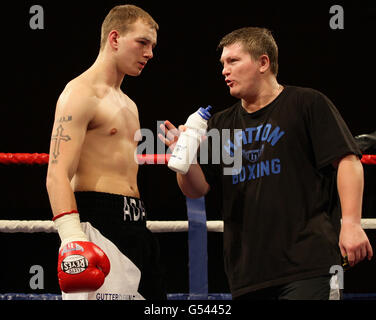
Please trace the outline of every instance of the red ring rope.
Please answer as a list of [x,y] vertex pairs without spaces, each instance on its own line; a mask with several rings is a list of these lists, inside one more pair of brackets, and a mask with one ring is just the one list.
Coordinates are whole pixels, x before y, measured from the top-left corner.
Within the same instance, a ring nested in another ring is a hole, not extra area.
[[376,155],[370,155],[366,154],[368,155],[363,155],[361,161],[363,164],[376,165]]
[[[30,164],[28,165],[37,164],[47,164],[49,159],[49,154],[41,153],[0,153],[0,164]],[[137,155],[138,161],[141,164],[167,164],[168,160],[169,160],[170,154],[144,154],[140,155]]]
[[[44,153],[0,153],[0,164],[41,164],[47,164],[49,159],[49,155]],[[140,164],[167,164],[170,154],[145,154],[141,155],[137,155],[138,160]],[[372,165],[376,165],[376,155],[363,155],[361,161],[364,164]]]

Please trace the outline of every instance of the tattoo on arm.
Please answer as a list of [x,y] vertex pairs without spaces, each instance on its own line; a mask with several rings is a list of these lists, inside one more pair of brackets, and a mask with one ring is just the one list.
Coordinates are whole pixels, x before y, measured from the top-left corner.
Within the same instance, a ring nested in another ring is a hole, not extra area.
[[[58,161],[57,159],[60,153],[60,145],[61,141],[65,141],[66,142],[71,140],[71,138],[69,135],[65,135],[63,134],[64,128],[61,123],[57,128],[56,130],[56,134],[53,134],[51,139],[51,143],[53,143],[53,149],[51,154],[53,158],[51,162],[56,164]],[[56,121],[59,123],[70,121],[72,120],[72,116],[66,116],[68,117],[63,116],[65,117],[61,117]]]
[[57,119],[56,122],[60,123],[72,121],[72,116],[70,115],[66,116],[62,116]]

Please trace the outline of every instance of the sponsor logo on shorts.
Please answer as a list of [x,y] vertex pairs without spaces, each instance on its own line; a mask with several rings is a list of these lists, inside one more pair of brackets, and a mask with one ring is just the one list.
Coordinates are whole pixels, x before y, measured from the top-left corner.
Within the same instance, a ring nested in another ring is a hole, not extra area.
[[124,221],[146,221],[146,212],[142,201],[139,199],[124,197]]
[[96,296],[96,300],[134,300],[139,296],[137,296],[133,294],[126,294],[108,293],[97,293]]
[[65,273],[72,274],[78,274],[86,270],[88,266],[88,261],[84,256],[80,255],[71,255],[69,256],[68,256],[63,260],[61,264],[61,268]]

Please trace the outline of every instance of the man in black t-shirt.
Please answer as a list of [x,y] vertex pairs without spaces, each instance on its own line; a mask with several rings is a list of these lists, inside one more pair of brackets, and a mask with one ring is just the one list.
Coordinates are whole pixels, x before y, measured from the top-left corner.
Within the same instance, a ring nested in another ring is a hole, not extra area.
[[[246,299],[330,299],[331,267],[341,264],[341,257],[347,257],[350,267],[366,258],[371,259],[373,253],[368,239],[361,225],[361,216],[363,185],[363,169],[360,160],[361,154],[349,130],[335,107],[325,95],[313,89],[281,85],[277,82],[278,64],[278,48],[270,32],[262,28],[242,28],[227,35],[220,41],[222,70],[231,95],[239,99],[235,105],[213,115],[209,122],[207,145],[209,164],[193,164],[186,175],[177,174],[178,184],[184,194],[193,199],[207,194],[210,189],[219,188],[224,196],[221,205],[224,222],[224,256],[225,268],[233,298]],[[172,150],[177,139],[173,125],[167,120],[161,127],[166,133],[167,139],[162,139]],[[241,160],[238,166],[223,159],[234,159],[238,156]],[[216,135],[219,139],[210,139]]]

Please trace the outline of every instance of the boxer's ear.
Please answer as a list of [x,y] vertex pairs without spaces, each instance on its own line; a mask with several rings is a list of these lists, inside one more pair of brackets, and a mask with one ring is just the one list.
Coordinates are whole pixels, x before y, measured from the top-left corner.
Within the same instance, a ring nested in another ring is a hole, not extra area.
[[117,30],[113,30],[109,33],[108,38],[108,43],[112,49],[117,50],[118,48],[119,43],[118,40],[120,36],[118,31]]

